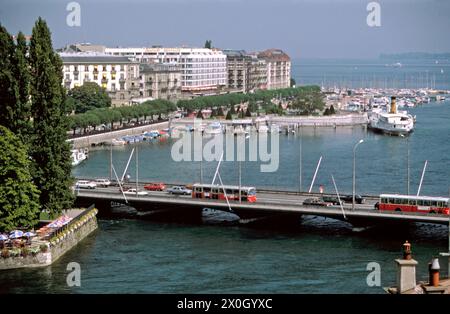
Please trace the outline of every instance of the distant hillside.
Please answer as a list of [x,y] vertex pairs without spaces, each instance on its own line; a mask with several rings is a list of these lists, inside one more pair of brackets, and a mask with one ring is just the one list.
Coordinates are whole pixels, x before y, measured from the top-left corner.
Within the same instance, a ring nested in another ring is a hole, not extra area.
[[450,59],[450,53],[437,53],[415,52],[407,52],[409,53],[388,54],[380,54],[379,58],[382,59],[390,60],[407,59]]

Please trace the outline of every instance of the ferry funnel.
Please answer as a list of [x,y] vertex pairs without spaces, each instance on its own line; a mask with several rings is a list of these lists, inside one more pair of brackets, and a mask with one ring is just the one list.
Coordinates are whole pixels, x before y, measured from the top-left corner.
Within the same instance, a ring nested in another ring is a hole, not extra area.
[[393,96],[391,98],[391,106],[390,113],[392,114],[396,114],[397,112],[396,102],[396,98],[397,97]]

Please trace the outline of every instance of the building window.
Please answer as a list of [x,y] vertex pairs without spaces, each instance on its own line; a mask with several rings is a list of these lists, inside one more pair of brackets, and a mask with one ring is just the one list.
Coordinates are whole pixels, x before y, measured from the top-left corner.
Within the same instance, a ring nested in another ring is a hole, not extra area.
[[98,74],[94,74],[94,80],[98,80]]
[[87,64],[85,67],[85,71],[88,72],[89,71],[89,67]]

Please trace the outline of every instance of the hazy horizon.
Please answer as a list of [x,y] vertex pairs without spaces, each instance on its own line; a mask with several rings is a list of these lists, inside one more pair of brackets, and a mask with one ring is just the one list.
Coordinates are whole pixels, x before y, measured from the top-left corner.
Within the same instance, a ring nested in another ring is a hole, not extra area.
[[68,27],[66,17],[70,12],[65,9],[70,1],[46,0],[37,2],[30,0],[1,0],[0,22],[14,35],[20,30],[29,35],[35,21],[40,15],[46,20],[51,30],[54,47],[59,48],[71,43],[86,42],[114,47],[119,46],[145,47],[154,45],[202,47],[207,39],[212,40],[213,46],[222,49],[241,49],[252,51],[274,48],[283,49],[294,59],[375,59],[382,53],[391,54],[413,52],[444,53],[450,51],[450,42],[446,40],[450,26],[450,1],[438,0],[379,0],[381,11],[381,27],[368,27],[366,20],[368,13],[366,7],[370,0],[343,0],[339,1],[325,0],[178,0],[112,0],[78,0],[81,7],[81,27]]

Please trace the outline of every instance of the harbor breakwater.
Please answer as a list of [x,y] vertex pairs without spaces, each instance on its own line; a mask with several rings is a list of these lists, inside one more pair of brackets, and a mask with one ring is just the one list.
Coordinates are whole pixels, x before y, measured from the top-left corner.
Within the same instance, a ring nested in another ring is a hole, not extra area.
[[163,122],[157,123],[140,126],[108,132],[97,134],[74,138],[67,140],[72,144],[74,149],[84,148],[94,146],[103,143],[108,142],[114,139],[129,135],[139,135],[147,131],[156,130],[160,130],[169,127],[169,121],[165,121]]
[[211,119],[203,119],[185,118],[170,121],[172,126],[186,126],[188,125],[193,126],[196,124],[206,124],[219,123],[225,126],[252,125],[257,127],[263,124],[270,125],[275,124],[281,126],[327,127],[363,125],[367,125],[368,121],[367,113],[363,112],[364,113],[352,113],[328,116],[286,116],[270,115],[262,117],[252,117],[235,120]]

